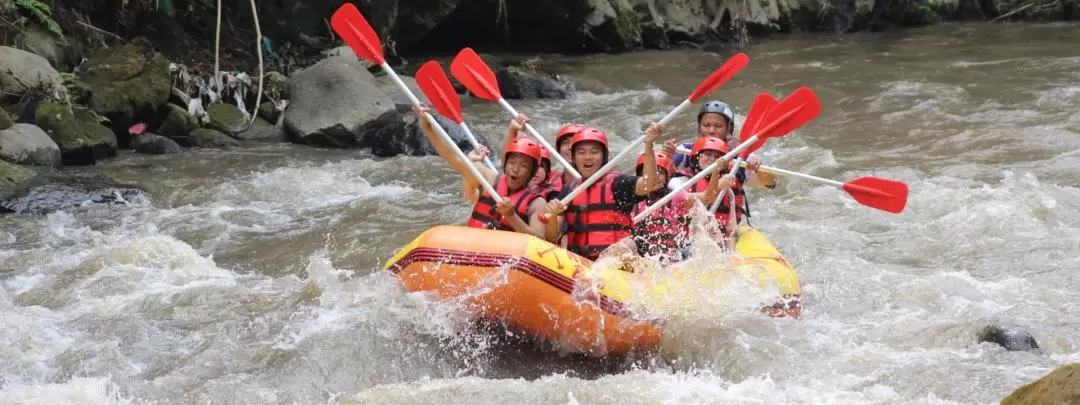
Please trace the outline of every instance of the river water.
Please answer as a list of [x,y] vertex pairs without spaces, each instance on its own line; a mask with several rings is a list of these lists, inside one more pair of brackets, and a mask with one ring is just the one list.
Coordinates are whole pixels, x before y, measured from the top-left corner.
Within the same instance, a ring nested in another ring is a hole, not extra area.
[[[381,267],[396,249],[435,223],[464,223],[470,207],[459,198],[459,180],[438,157],[373,159],[365,152],[269,145],[223,151],[190,151],[180,156],[125,155],[98,167],[106,173],[149,189],[151,198],[126,208],[90,207],[72,213],[0,217],[0,404],[301,404],[344,403],[383,404],[765,404],[990,404],[1060,365],[1080,360],[1080,195],[1080,24],[947,25],[895,33],[777,37],[749,47],[750,66],[714,95],[736,104],[740,119],[755,94],[764,91],[781,97],[803,84],[815,90],[823,104],[823,115],[792,135],[769,143],[759,154],[766,164],[841,180],[870,175],[907,181],[912,190],[906,211],[898,216],[861,206],[835,188],[785,178],[777,189],[752,191],[753,222],[800,271],[805,305],[802,320],[762,318],[737,294],[716,296],[702,308],[688,309],[656,354],[597,362],[545,352],[503,331],[472,325],[457,307],[405,292]],[[511,102],[547,134],[566,121],[589,122],[606,129],[617,149],[683,99],[725,57],[697,50],[548,59],[582,88],[571,100]],[[1024,325],[1042,345],[1040,353],[1014,352],[975,340],[980,328],[996,322]],[[508,117],[495,105],[467,99],[466,120],[491,140],[502,134]],[[691,135],[694,114],[681,115],[670,132]]]

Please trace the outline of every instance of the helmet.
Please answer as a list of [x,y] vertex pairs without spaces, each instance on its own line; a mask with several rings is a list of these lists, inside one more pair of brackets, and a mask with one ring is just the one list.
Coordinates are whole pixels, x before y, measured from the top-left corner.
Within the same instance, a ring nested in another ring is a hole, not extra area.
[[575,134],[571,140],[571,150],[573,151],[577,144],[583,142],[592,141],[601,143],[604,149],[603,156],[603,162],[606,164],[609,154],[608,143],[606,135],[602,130],[592,127],[588,127]]
[[542,156],[543,148],[534,140],[523,137],[517,137],[508,145],[503,155],[503,161],[506,161],[510,153],[520,153],[528,156],[538,163]]
[[556,137],[556,146],[560,145],[563,139],[567,137],[571,137],[585,128],[583,125],[570,123],[565,125],[558,130]]
[[727,103],[717,100],[711,100],[702,105],[697,116],[699,124],[703,115],[707,113],[717,113],[726,117],[730,126],[730,132],[733,132],[734,128],[734,116],[732,108]]
[[[662,152],[655,152],[655,161],[658,169],[663,169],[669,176],[672,172],[673,162],[670,156]],[[635,167],[636,173],[640,176],[643,170],[645,156],[643,152],[639,157],[636,163]]]
[[546,148],[540,147],[540,165],[544,167],[550,172],[551,166],[551,155]]
[[729,151],[727,144],[719,138],[713,137],[701,137],[692,146],[690,157],[692,158],[707,150],[716,151],[726,155]]

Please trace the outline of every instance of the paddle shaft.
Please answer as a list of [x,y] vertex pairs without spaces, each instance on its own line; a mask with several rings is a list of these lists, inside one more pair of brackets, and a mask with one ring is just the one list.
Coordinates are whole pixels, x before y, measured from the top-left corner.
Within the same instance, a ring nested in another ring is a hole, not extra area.
[[[424,116],[435,131],[454,151],[458,159],[464,163],[473,179],[476,181],[497,201],[503,199],[492,186],[479,172],[469,159],[457,146],[441,126],[430,113],[424,112]],[[414,105],[420,106],[421,102],[388,64],[385,61],[379,65],[387,74],[395,84],[397,84]]]
[[[839,188],[843,187],[844,183],[837,181],[807,174],[769,166],[762,165],[756,170],[765,172],[808,180],[834,186]],[[682,147],[678,147],[675,152],[682,154],[689,155],[691,151]],[[748,163],[744,162],[739,162],[739,167],[747,167]]]
[[[528,132],[549,151],[553,158],[555,158],[559,164],[563,166],[565,171],[571,174],[572,177],[579,180],[582,179],[580,173],[575,170],[573,166],[563,158],[559,151],[544,139],[530,124],[526,123],[525,127]],[[520,115],[500,94],[498,101],[501,106],[515,117]]]
[[[587,179],[580,185],[572,190],[567,196],[560,200],[563,205],[567,204],[575,198],[579,194],[598,181],[617,164],[617,162],[636,149],[636,147],[644,143],[646,136],[642,135],[626,147],[618,154],[612,158],[594,174]],[[665,125],[676,116],[692,104],[691,100],[688,98],[678,105],[659,121],[659,124]]]
[[[648,207],[643,211],[633,218],[633,222],[639,222],[658,209],[669,202],[679,193],[690,187],[709,174],[725,159],[729,159],[752,145],[759,137],[759,135],[753,135],[745,141],[741,143],[728,153],[702,170],[659,200]],[[723,198],[719,196],[716,198]]]
[[[474,148],[475,149],[479,149],[480,146],[476,138],[467,125],[463,121],[458,123],[460,127],[464,132]],[[483,160],[485,165],[490,169],[497,172],[499,171],[496,167],[492,162],[488,156],[484,156]]]

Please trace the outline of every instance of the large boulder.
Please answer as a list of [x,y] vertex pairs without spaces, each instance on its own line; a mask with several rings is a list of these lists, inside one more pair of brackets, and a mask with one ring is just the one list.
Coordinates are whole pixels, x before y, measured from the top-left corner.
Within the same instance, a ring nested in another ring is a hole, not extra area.
[[102,125],[94,114],[84,109],[71,109],[68,105],[55,103],[42,103],[37,105],[33,115],[35,124],[46,132],[54,140],[61,150],[62,161],[64,165],[91,165],[102,159],[116,157],[118,146],[118,139],[111,129]]
[[248,125],[243,111],[235,105],[228,103],[222,102],[211,105],[207,110],[207,114],[210,120],[209,127],[230,135],[235,135],[246,130]]
[[276,142],[287,141],[287,136],[282,128],[275,126],[261,117],[257,117],[250,127],[240,133],[235,135],[235,138],[242,140]]
[[31,124],[19,123],[8,129],[0,130],[0,158],[9,162],[18,164],[44,166],[59,166],[61,162],[61,152],[55,141],[39,127]]
[[[396,83],[391,79],[389,75],[384,75],[376,78],[377,86],[385,93],[386,93],[395,104],[403,104],[408,105],[413,103]],[[410,76],[399,76],[406,85],[420,101],[431,104],[430,102],[418,85],[415,78]]]
[[1000,405],[1065,405],[1080,404],[1080,363],[1063,366],[1057,369],[1040,379],[1036,381],[1019,388],[1001,401]]
[[[408,105],[397,105],[395,110],[384,113],[371,124],[371,130],[367,132],[361,143],[360,147],[370,147],[373,155],[380,157],[390,157],[400,155],[410,155],[414,156],[433,155],[437,153],[431,143],[424,134],[418,119]],[[446,132],[454,143],[466,153],[472,150],[471,143],[462,129],[454,122],[440,115],[435,114],[435,119]],[[482,135],[478,134],[473,131],[480,143],[484,145],[488,144]]]
[[26,24],[16,37],[15,42],[21,48],[44,58],[55,68],[68,71],[78,59],[71,42],[65,37],[60,37],[36,24]]
[[[15,164],[0,159],[0,202],[13,197],[26,188],[28,184],[40,174],[31,168]],[[0,205],[0,213],[5,211],[1,203]]]
[[220,148],[225,149],[233,147],[240,146],[239,142],[235,139],[222,132],[212,129],[205,128],[198,129],[190,133],[187,139],[187,146],[203,148]]
[[60,95],[65,94],[62,77],[59,72],[50,65],[49,61],[42,57],[23,50],[4,46],[0,46],[0,77],[0,99],[6,97],[20,96],[28,92],[34,91],[40,94],[51,96],[55,99],[61,99]]
[[[167,102],[171,89],[171,80],[168,60],[161,54],[154,51],[147,45],[140,45],[144,41],[133,41],[134,43],[103,50],[92,56],[80,69],[79,78],[92,88],[88,106],[94,111],[106,117],[111,121],[113,130],[118,133],[126,132],[127,127],[139,122],[146,122],[153,127],[159,124],[158,108]],[[123,148],[127,146],[128,141],[126,137],[121,140]]]
[[3,189],[3,168],[4,162],[0,162],[0,212],[28,214],[46,214],[57,211],[72,210],[95,204],[125,205],[149,198],[144,190],[131,186],[118,183],[98,172],[84,170],[74,171],[59,169],[43,168],[29,180],[25,180],[13,193],[4,194]]
[[292,141],[300,143],[343,148],[358,147],[365,133],[371,129],[369,125],[383,114],[394,109],[394,104],[391,98],[377,86],[375,78],[354,58],[340,56],[325,59],[293,75],[288,81],[288,89],[291,99],[289,107],[285,112],[284,123]]
[[199,124],[197,120],[188,113],[187,110],[171,103],[165,103],[162,108],[164,119],[155,132],[161,135],[172,139],[181,143],[188,135],[192,131],[199,128]]
[[131,146],[136,152],[146,154],[175,154],[180,153],[184,150],[177,142],[169,138],[148,132],[145,132],[134,136]]

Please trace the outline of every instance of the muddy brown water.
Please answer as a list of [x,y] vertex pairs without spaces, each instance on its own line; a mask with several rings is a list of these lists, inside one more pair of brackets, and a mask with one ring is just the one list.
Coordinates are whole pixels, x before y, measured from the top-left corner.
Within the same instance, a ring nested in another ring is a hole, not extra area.
[[[497,328],[472,325],[458,306],[407,293],[381,267],[396,249],[435,223],[464,223],[470,207],[459,198],[459,180],[438,157],[373,159],[367,153],[272,144],[225,151],[190,151],[181,156],[124,155],[99,167],[111,176],[146,187],[152,198],[128,208],[92,207],[70,213],[0,218],[0,403],[161,404],[213,403],[530,404],[989,404],[1058,366],[1080,360],[1080,188],[1080,24],[955,24],[893,33],[778,37],[751,46],[749,67],[714,95],[735,104],[739,121],[759,91],[782,96],[804,84],[819,94],[823,115],[789,137],[770,142],[759,154],[766,164],[841,180],[871,175],[906,181],[912,189],[906,211],[898,216],[860,206],[836,188],[785,178],[776,190],[751,192],[754,223],[800,271],[805,307],[802,320],[761,318],[744,295],[719,294],[680,315],[657,354],[600,362],[542,352],[532,343]],[[698,50],[547,58],[583,88],[571,100],[511,102],[547,134],[568,121],[588,122],[608,130],[614,149],[626,144],[650,121],[659,119],[725,58]],[[974,341],[979,329],[995,321],[1026,325],[1043,348],[1040,353],[1014,352]],[[466,99],[465,118],[492,141],[502,134],[508,117],[496,105]],[[669,132],[686,137],[693,132],[693,113],[678,118]]]

